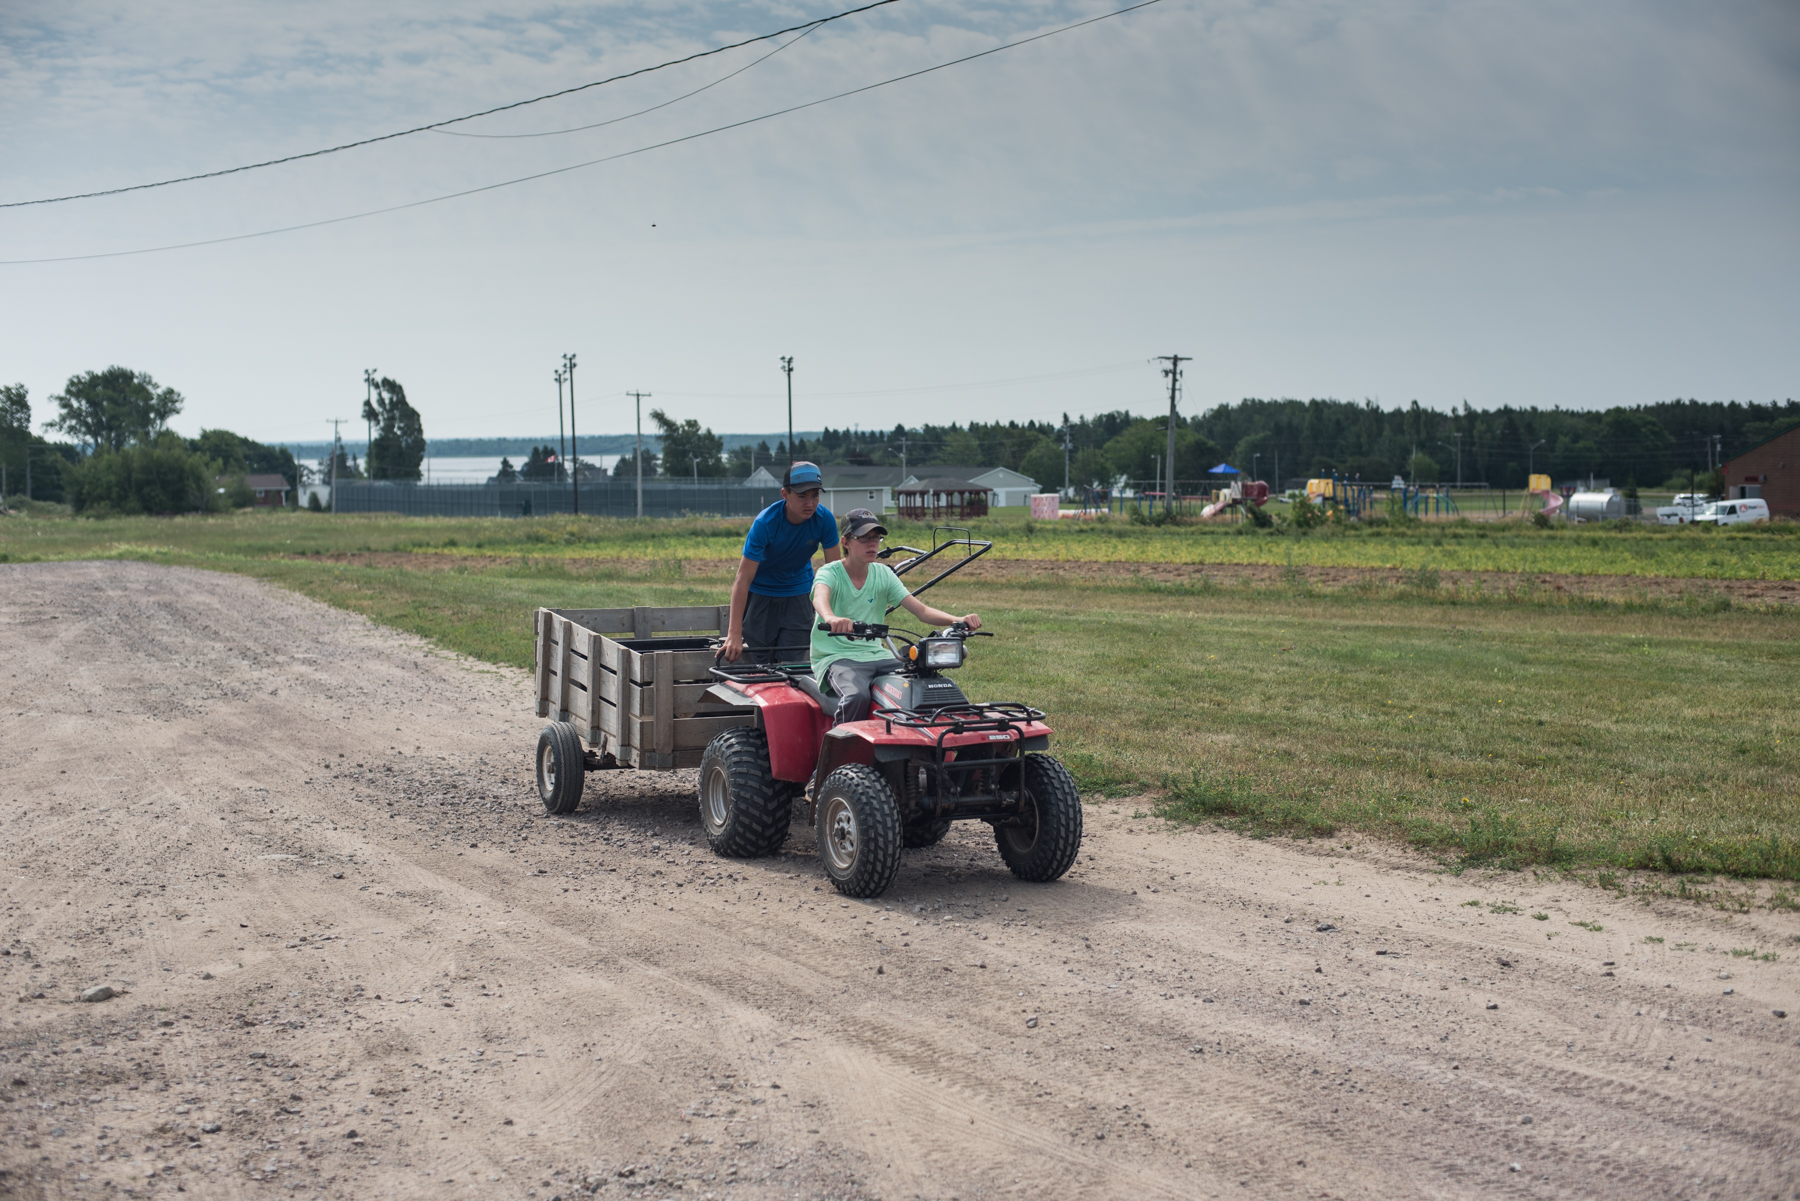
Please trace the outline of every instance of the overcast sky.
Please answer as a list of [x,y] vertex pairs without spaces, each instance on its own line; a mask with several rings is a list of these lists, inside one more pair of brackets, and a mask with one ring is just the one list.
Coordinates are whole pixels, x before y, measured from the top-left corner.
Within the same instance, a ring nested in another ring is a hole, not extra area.
[[[524,139],[425,133],[299,163],[119,196],[0,211],[0,382],[26,382],[39,422],[69,375],[118,362],[185,393],[181,431],[222,426],[268,441],[318,438],[359,412],[366,366],[402,380],[430,435],[532,434],[555,429],[555,367],[575,351],[582,431],[629,430],[628,388],[723,432],[785,426],[779,355],[792,355],[798,427],[1034,417],[1166,405],[1154,355],[1191,354],[1182,405],[1188,413],[1249,396],[1331,396],[1394,403],[1601,407],[1687,397],[1768,401],[1800,395],[1800,12],[1790,0],[1726,4],[1174,0],[907,82],[713,136],[468,197],[293,233],[127,257],[17,264],[239,235],[384,208],[615,155],[900,75],[1120,7],[1073,0],[995,4],[905,0],[823,27],[770,56],[770,42],[454,127],[461,134],[536,134],[610,121],[605,127]],[[831,14],[837,4],[357,2],[16,0],[0,7],[0,202],[119,187],[316,149],[539,95]]]

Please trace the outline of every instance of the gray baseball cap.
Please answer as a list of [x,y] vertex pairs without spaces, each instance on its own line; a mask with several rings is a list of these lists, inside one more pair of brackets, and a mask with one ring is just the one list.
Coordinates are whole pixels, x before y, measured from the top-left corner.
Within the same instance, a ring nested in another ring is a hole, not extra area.
[[845,535],[854,538],[864,537],[872,531],[885,536],[888,532],[875,513],[865,508],[857,508],[849,511],[845,516]]

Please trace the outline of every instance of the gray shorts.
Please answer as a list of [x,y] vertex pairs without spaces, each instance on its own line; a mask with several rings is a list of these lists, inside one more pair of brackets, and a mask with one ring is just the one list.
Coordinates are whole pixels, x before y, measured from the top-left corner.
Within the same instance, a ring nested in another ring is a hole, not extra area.
[[833,662],[826,668],[826,679],[819,682],[839,698],[833,722],[834,726],[847,722],[863,720],[870,713],[872,681],[878,676],[895,673],[903,669],[900,661],[889,656],[878,660],[860,661],[840,659]]
[[744,644],[753,662],[799,662],[809,658],[812,628],[816,618],[809,595],[790,597],[772,597],[752,592],[748,596],[743,619]]

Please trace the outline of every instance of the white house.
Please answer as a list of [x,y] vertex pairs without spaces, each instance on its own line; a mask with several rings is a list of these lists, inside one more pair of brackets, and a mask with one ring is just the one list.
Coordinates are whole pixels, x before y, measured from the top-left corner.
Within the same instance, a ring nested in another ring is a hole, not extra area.
[[959,479],[991,489],[994,494],[993,504],[997,506],[1026,506],[1030,496],[1042,491],[1036,481],[1010,469],[969,466],[928,466],[908,475],[900,486],[911,486],[929,478],[945,477]]

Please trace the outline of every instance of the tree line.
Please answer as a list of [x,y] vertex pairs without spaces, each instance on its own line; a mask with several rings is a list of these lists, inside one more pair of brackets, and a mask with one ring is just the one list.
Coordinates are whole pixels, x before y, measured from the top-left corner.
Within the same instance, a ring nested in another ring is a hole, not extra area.
[[[297,487],[304,471],[287,448],[269,446],[225,429],[203,429],[196,438],[183,438],[168,427],[186,402],[179,390],[159,384],[150,374],[117,365],[70,377],[62,392],[49,397],[58,413],[42,427],[67,435],[71,440],[52,442],[32,432],[30,396],[24,384],[0,386],[0,466],[8,495],[26,495],[26,463],[30,462],[30,499],[67,503],[77,512],[138,514],[207,511],[251,505],[254,495],[243,480],[249,474],[275,474]],[[397,381],[381,379],[365,414],[378,428],[364,468],[359,469],[339,452],[341,477],[418,480],[425,446],[422,424]],[[329,458],[319,468],[329,473]]]
[[[1176,421],[1175,480],[1201,482],[1222,463],[1278,484],[1337,473],[1384,483],[1398,473],[1413,482],[1485,483],[1496,488],[1523,489],[1531,472],[1548,473],[1558,482],[1598,475],[1621,487],[1685,488],[1689,478],[1800,424],[1800,403],[1672,401],[1598,411],[1504,407],[1441,412],[1418,405],[1384,409],[1370,402],[1251,398]],[[1145,482],[1166,474],[1167,417],[1139,417],[1123,410],[1053,421],[897,426],[887,432],[826,428],[818,439],[798,441],[797,456],[827,464],[1005,466],[1054,489],[1067,480],[1073,486],[1104,486],[1122,479]],[[778,443],[772,455],[785,463],[786,445]]]

